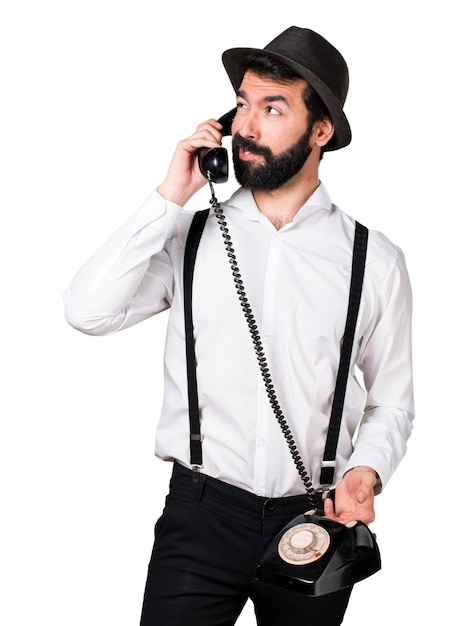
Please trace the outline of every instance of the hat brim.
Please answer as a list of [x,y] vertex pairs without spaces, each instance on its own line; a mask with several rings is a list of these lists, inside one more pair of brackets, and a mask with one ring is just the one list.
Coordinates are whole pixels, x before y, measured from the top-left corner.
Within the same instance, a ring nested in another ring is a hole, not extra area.
[[351,131],[350,126],[339,101],[323,81],[315,74],[303,66],[280,54],[268,50],[252,48],[235,48],[224,51],[221,59],[236,93],[242,82],[247,66],[247,58],[254,53],[277,59],[290,68],[314,88],[325,104],[330,114],[334,127],[334,135],[324,148],[324,151],[332,151],[347,146],[351,141]]

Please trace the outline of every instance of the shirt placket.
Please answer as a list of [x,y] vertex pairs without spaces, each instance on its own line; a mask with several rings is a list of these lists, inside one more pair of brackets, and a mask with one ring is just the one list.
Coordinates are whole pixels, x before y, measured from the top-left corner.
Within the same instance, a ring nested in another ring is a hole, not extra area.
[[[265,278],[260,319],[257,322],[262,344],[269,369],[272,353],[272,344],[275,331],[276,317],[275,313],[277,268],[278,269],[281,239],[278,233],[273,235],[267,257]],[[269,492],[268,478],[268,470],[270,463],[268,456],[268,439],[271,421],[275,419],[272,408],[269,402],[264,382],[261,376],[258,387],[258,393],[254,466],[254,490],[257,495],[264,496]]]

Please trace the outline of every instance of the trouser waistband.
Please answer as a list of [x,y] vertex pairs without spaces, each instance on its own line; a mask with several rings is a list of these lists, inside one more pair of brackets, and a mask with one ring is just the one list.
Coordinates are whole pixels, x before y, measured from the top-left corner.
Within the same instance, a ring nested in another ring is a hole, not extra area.
[[306,512],[311,508],[307,495],[299,495],[273,498],[256,495],[250,492],[204,474],[200,473],[198,482],[193,482],[193,472],[175,461],[173,468],[170,484],[170,492],[172,496],[179,497],[183,499],[203,502],[210,501],[219,501],[240,509],[258,515],[267,510],[274,514],[278,513],[282,515],[297,515],[299,510]]

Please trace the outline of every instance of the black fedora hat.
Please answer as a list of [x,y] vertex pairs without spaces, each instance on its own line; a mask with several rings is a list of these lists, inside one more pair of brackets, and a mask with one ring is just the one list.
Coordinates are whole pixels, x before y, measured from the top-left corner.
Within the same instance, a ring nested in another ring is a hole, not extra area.
[[320,35],[311,30],[292,26],[272,40],[264,49],[248,48],[233,48],[225,51],[222,56],[223,63],[236,92],[239,88],[246,70],[248,56],[255,52],[279,60],[295,72],[314,88],[327,107],[332,119],[335,131],[333,137],[324,149],[329,151],[341,148],[349,144],[351,140],[351,130],[347,119],[343,111],[343,107],[347,94],[349,83],[349,76],[347,64],[339,51]]

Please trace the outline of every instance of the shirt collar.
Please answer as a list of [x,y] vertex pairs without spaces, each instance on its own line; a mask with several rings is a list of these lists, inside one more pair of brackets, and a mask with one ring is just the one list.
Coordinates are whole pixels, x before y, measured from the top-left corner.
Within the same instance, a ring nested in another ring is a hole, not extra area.
[[[332,204],[331,199],[323,183],[320,183],[318,187],[303,206],[299,210],[293,221],[294,222],[300,221],[306,218],[311,214],[319,210],[324,210],[328,211],[332,209]],[[260,221],[262,215],[257,206],[251,190],[240,188],[233,193],[233,195],[224,203],[229,206],[237,208],[243,211],[248,218],[255,221]]]

